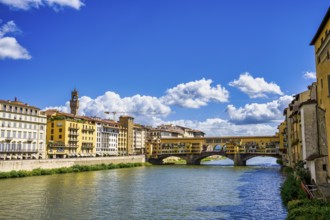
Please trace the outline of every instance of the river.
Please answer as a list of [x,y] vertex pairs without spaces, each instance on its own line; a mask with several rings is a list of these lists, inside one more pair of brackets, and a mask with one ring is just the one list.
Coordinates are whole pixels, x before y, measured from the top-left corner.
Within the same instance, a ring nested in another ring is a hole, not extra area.
[[279,188],[284,179],[273,159],[267,158],[257,158],[249,160],[247,167],[233,167],[231,160],[209,161],[200,166],[187,166],[183,165],[171,166],[153,166],[79,173],[0,180],[0,219],[121,219],[128,220],[139,219],[143,220],[148,219],[185,219],[189,220],[210,219],[285,219],[287,213],[281,202]]

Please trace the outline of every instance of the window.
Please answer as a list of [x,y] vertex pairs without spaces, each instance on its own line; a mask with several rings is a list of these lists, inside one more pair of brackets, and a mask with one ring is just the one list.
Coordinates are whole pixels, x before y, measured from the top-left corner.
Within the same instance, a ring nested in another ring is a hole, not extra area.
[[53,140],[54,140],[53,135],[51,135],[50,139]]
[[320,80],[321,84],[321,89],[323,89],[323,79]]
[[54,127],[54,123],[52,123],[51,125],[52,129]]
[[59,139],[62,139],[62,135],[59,135]]
[[62,128],[61,129],[60,127],[59,132],[62,132]]
[[330,96],[330,75],[327,76],[328,80],[328,96]]

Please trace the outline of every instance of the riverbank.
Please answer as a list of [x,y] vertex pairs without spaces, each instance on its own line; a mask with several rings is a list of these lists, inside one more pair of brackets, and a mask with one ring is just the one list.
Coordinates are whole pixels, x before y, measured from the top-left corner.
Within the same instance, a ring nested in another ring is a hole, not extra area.
[[0,179],[11,178],[16,178],[32,176],[52,175],[55,174],[73,173],[82,172],[93,171],[106,170],[113,169],[128,168],[144,166],[146,164],[144,163],[123,163],[115,164],[109,163],[111,164],[107,164],[85,165],[75,165],[71,167],[66,167],[50,169],[46,169],[38,168],[31,171],[23,170],[15,171],[15,170],[8,172],[0,172]]
[[286,179],[281,188],[281,195],[283,203],[287,207],[288,213],[287,220],[304,219],[318,219],[322,220],[322,219],[326,220],[330,215],[330,203],[324,200],[320,200],[315,198],[313,199],[309,199],[307,194],[302,188],[301,180],[303,176],[295,175],[293,170],[284,166],[284,172],[287,176]]
[[144,155],[139,155],[137,156],[131,156],[109,157],[82,158],[57,159],[30,160],[10,160],[0,161],[0,172],[20,171],[21,170],[31,171],[39,168],[42,169],[57,169],[67,167],[71,167],[77,165],[83,166],[85,165],[92,166],[90,165],[107,164],[132,163],[145,163],[146,161]]

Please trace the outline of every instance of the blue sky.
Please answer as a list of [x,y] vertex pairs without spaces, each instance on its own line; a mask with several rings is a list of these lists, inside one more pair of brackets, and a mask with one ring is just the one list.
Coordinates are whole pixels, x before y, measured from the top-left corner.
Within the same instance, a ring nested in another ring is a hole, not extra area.
[[[290,101],[290,95],[304,91],[308,85],[314,81],[313,76],[315,69],[313,49],[309,44],[329,6],[326,1],[298,0],[285,1],[281,0],[222,0],[179,0],[113,0],[109,1],[91,0],[80,1],[76,0],[0,0],[0,72],[2,84],[0,88],[1,99],[12,99],[16,96],[22,101],[41,108],[55,107],[68,112],[67,102],[74,87],[79,90],[81,98],[80,114],[93,115],[105,117],[104,111],[128,112],[136,117],[136,122],[146,124],[174,123],[203,130],[209,135],[258,135],[274,133],[279,122],[282,118],[282,110]],[[311,78],[303,77],[306,72],[310,73]]]

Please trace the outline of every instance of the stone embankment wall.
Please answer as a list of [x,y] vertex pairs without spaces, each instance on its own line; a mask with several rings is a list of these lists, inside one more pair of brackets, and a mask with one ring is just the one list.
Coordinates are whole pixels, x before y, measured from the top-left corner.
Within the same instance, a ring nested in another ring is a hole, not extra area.
[[145,163],[145,156],[143,155],[138,156],[134,156],[112,157],[107,157],[85,158],[81,158],[59,159],[55,159],[33,160],[14,160],[0,161],[0,172],[6,172],[14,170],[18,171],[19,170],[28,170],[28,171],[39,168],[45,169],[49,169],[65,167],[70,167],[74,165],[88,165],[103,164],[101,163],[107,164],[114,163],[112,164],[125,163]]

